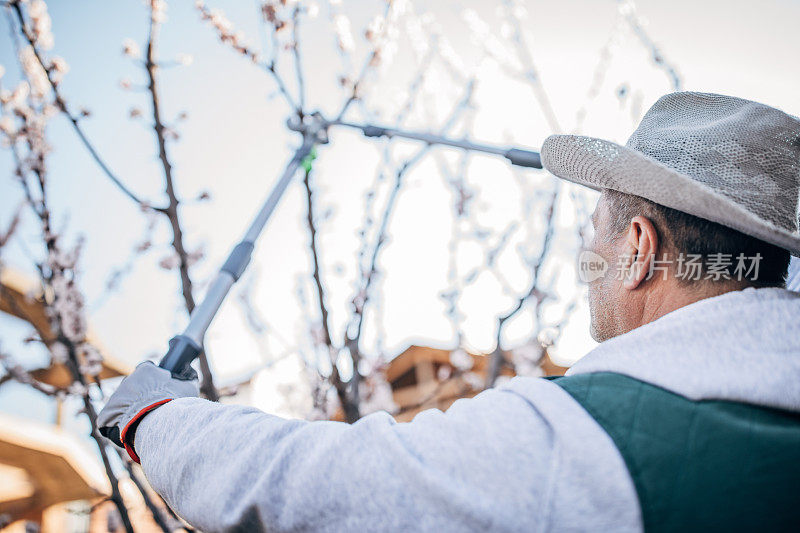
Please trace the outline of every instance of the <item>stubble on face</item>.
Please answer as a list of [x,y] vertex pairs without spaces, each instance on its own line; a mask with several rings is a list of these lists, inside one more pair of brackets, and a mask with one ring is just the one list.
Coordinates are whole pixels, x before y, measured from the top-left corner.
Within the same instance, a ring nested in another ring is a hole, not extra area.
[[616,235],[611,235],[610,222],[609,201],[602,195],[592,215],[592,224],[594,228],[594,236],[587,248],[604,258],[609,267],[605,275],[589,283],[588,294],[590,313],[590,334],[595,341],[602,342],[621,334],[622,311],[623,303],[620,297],[620,293],[622,289],[618,276],[617,270],[619,266],[615,258],[617,253],[616,244],[622,236]]

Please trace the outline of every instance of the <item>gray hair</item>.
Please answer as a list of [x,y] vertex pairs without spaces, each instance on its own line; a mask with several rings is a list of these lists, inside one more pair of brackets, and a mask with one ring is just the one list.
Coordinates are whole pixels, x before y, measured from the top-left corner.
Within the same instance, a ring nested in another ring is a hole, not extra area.
[[[748,278],[745,281],[754,286],[765,287],[784,287],[790,260],[789,251],[714,222],[661,205],[641,197],[605,188],[603,193],[609,201],[611,230],[616,234],[620,234],[628,229],[631,219],[636,216],[644,216],[654,224],[660,241],[665,244],[667,250],[675,254],[697,254],[707,257],[712,254],[729,254],[734,258],[741,254],[751,258],[759,254],[761,258],[756,279]],[[727,268],[727,274],[733,278],[733,264]],[[680,279],[689,283],[693,281]]]

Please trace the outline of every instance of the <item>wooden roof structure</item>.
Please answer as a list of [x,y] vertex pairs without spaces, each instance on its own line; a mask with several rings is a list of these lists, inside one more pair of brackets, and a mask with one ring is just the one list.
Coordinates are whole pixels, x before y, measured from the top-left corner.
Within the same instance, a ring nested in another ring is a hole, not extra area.
[[77,500],[91,500],[109,492],[108,481],[99,462],[88,450],[85,444],[69,433],[57,427],[5,414],[0,414],[0,514],[8,513],[13,520],[26,519],[38,521],[46,508],[59,503]]
[[[468,354],[472,359],[472,366],[468,372],[472,379],[467,379],[466,372],[457,372],[451,361],[451,350],[415,345],[411,345],[388,364],[386,376],[392,388],[394,401],[400,410],[394,417],[400,422],[410,421],[418,413],[425,409],[434,408],[445,410],[457,399],[473,397],[480,391],[480,387],[474,387],[473,382],[477,379],[482,383],[487,375],[490,356],[485,354]],[[544,375],[563,375],[567,369],[554,364],[546,352],[540,364]],[[503,365],[500,375],[510,377],[516,375],[509,365]]]
[[[110,485],[99,457],[93,451],[91,445],[59,427],[0,413],[0,515],[8,514],[12,531],[24,531],[24,522],[29,521],[40,525],[42,533],[75,530],[74,517],[70,513],[66,504],[79,501],[92,506],[87,521],[90,532],[107,532],[109,513],[116,514],[113,502],[103,500],[110,492]],[[119,488],[135,530],[139,533],[155,533],[161,531],[131,478],[122,476],[120,480]],[[163,503],[148,486],[148,491],[157,506],[163,509]]]
[[[30,323],[47,347],[51,345],[56,339],[46,312],[43,293],[40,284],[21,273],[6,266],[0,270],[0,311]],[[104,379],[126,375],[132,370],[128,365],[110,355],[98,342],[90,330],[87,334],[87,341],[100,351],[103,358],[103,368],[98,378]],[[37,380],[58,387],[67,387],[72,381],[71,374],[65,365],[53,362],[50,366],[30,372]]]

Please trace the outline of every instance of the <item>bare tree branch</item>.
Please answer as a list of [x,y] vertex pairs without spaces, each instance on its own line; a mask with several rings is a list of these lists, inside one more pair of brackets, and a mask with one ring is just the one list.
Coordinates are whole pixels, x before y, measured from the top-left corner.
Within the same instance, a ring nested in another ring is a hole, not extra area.
[[[210,23],[216,30],[221,41],[262,68],[270,74],[277,86],[280,94],[298,115],[303,116],[303,108],[298,105],[286,86],[284,81],[277,71],[276,58],[274,57],[269,61],[265,62],[260,59],[258,53],[242,42],[241,37],[233,30],[233,26],[220,10],[209,10],[202,1],[196,3],[196,7],[200,13],[201,19]],[[262,5],[260,10],[265,22],[269,23],[272,27],[273,38],[276,31],[283,29],[286,23],[281,19],[277,17],[277,12],[273,9],[267,11],[267,7]]]
[[317,237],[317,229],[314,215],[313,192],[310,181],[311,169],[307,168],[303,181],[306,193],[307,207],[307,223],[310,235],[309,248],[312,256],[313,270],[312,274],[317,294],[317,301],[319,306],[323,336],[322,340],[332,359],[331,364],[332,368],[329,380],[334,387],[345,415],[345,420],[349,423],[355,422],[358,418],[358,405],[352,403],[347,392],[347,383],[342,380],[337,364],[336,357],[332,354],[339,354],[333,345],[329,322],[329,313],[326,302],[324,286],[322,281],[319,255],[319,245]]
[[[163,514],[163,509],[155,504],[148,491],[144,483],[140,478],[133,465],[133,462],[127,454],[118,448],[116,450],[119,457],[126,469],[130,478],[141,495],[145,504],[157,525],[164,533],[170,533],[173,529],[168,522],[166,517]],[[165,503],[164,507],[171,514],[173,513]],[[176,516],[172,518],[177,521]]]
[[[395,181],[384,208],[376,239],[369,262],[369,266],[362,273],[361,287],[352,302],[354,312],[345,334],[345,345],[351,357],[354,370],[350,385],[351,400],[357,405],[358,401],[360,375],[358,371],[358,366],[361,359],[360,343],[363,327],[365,310],[369,301],[371,287],[377,272],[377,261],[381,250],[387,239],[387,230],[407,171],[427,154],[431,147],[427,145],[419,150],[412,156],[401,164],[395,174]],[[470,80],[462,97],[456,104],[444,126],[440,129],[440,134],[444,134],[450,129],[465,110],[470,106],[475,86],[474,80]]]
[[43,56],[37,45],[35,36],[27,25],[19,0],[12,0],[7,4],[12,7],[17,17],[21,32],[31,47],[35,56],[45,73],[53,94],[55,102],[58,108],[68,119],[79,138],[92,157],[104,173],[120,191],[140,206],[147,208],[150,204],[141,199],[126,185],[115,174],[102,158],[81,127],[79,121],[79,116],[71,112],[66,101],[60,91],[58,82],[54,77],[55,66],[44,61]]
[[531,297],[535,299],[538,314],[541,304],[547,295],[539,289],[539,279],[543,264],[551,247],[555,225],[555,217],[557,202],[561,188],[558,183],[551,196],[545,217],[546,223],[546,229],[539,254],[535,262],[532,266],[532,279],[530,288],[524,295],[520,297],[512,310],[498,319],[498,325],[496,331],[496,346],[490,357],[489,368],[486,379],[486,388],[492,387],[500,373],[505,360],[505,355],[502,349],[502,335],[505,324],[520,312]]
[[7,374],[2,379],[2,383],[12,379],[20,383],[27,385],[44,394],[55,397],[68,394],[66,390],[38,381],[28,372],[8,355],[4,353],[0,352],[0,362]]
[[14,234],[19,225],[23,206],[22,205],[17,208],[8,225],[6,230],[0,233],[0,248],[6,245]]
[[[172,165],[168,156],[166,144],[165,127],[161,117],[159,95],[157,81],[158,64],[157,59],[157,48],[160,25],[160,18],[155,11],[154,0],[150,1],[150,23],[146,55],[145,66],[148,77],[148,88],[151,98],[153,121],[153,127],[157,140],[160,160],[162,165],[165,183],[165,191],[169,202],[167,206],[158,210],[165,214],[169,221],[173,236],[172,245],[178,259],[178,268],[181,284],[181,289],[186,309],[190,315],[196,306],[193,294],[193,283],[189,273],[189,257],[184,244],[183,230],[181,224],[179,214],[179,201],[176,194],[172,172]],[[198,358],[202,377],[201,390],[208,399],[216,401],[218,396],[206,354],[202,352]]]
[[552,132],[557,133],[562,131],[560,124],[552,107],[549,97],[542,84],[540,75],[534,63],[533,57],[527,44],[521,26],[520,19],[513,15],[513,6],[511,0],[503,0],[509,15],[507,18],[513,30],[511,39],[516,48],[518,56],[523,67],[523,74],[530,84],[533,90],[538,103]]
[[[106,440],[98,432],[97,417],[89,392],[88,382],[82,372],[74,340],[65,330],[80,332],[80,327],[72,323],[66,324],[65,320],[75,321],[81,318],[68,315],[66,309],[51,313],[54,329],[57,334],[56,340],[66,351],[66,365],[70,372],[78,394],[82,399],[85,412],[91,423],[91,435],[98,447],[105,470],[111,486],[111,499],[115,504],[126,531],[134,532],[119,487],[119,481],[111,466],[106,449]],[[39,266],[43,281],[51,290],[53,300],[46,303],[51,308],[76,305],[74,296],[70,297],[64,292],[75,290],[71,288],[62,289],[60,281],[55,287],[56,279],[70,279],[66,272],[70,259],[65,261],[63,252],[59,249],[57,235],[53,233],[47,201],[46,184],[43,161],[44,155],[35,141],[28,137],[29,150],[37,154],[40,164],[32,168],[39,187],[41,210],[34,209],[41,223],[42,235],[49,260],[46,268]],[[81,313],[79,308],[68,313]],[[65,298],[69,298],[72,302],[61,302]]]
[[384,22],[381,33],[375,37],[376,44],[370,51],[357,77],[352,83],[352,89],[350,94],[337,115],[335,120],[341,120],[353,102],[360,98],[359,92],[368,74],[376,64],[376,60],[380,54],[380,44],[384,37],[386,32],[389,27],[389,19],[393,11],[394,5],[393,0],[386,0],[386,6],[383,17]]
[[300,114],[302,115],[305,110],[305,85],[302,64],[300,54],[299,25],[301,8],[299,4],[294,9],[292,13],[292,40],[291,47],[294,59],[295,70],[297,81]]
[[629,2],[620,2],[621,6],[621,11],[634,33],[640,41],[643,46],[649,50],[652,59],[655,65],[664,70],[669,78],[674,91],[680,91],[682,84],[681,77],[675,66],[666,60],[662,52],[645,30],[641,20],[636,11],[635,3],[631,1]]

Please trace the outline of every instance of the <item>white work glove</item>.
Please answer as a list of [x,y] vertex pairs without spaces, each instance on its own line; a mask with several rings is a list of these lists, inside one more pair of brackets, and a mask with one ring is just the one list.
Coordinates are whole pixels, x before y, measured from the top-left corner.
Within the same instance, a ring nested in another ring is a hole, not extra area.
[[97,422],[100,433],[118,446],[123,447],[134,461],[140,463],[133,447],[136,427],[145,415],[154,409],[176,398],[189,397],[197,397],[199,392],[196,372],[189,366],[180,374],[174,374],[148,361],[139,364],[133,372],[124,379],[98,415]]

